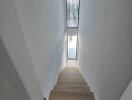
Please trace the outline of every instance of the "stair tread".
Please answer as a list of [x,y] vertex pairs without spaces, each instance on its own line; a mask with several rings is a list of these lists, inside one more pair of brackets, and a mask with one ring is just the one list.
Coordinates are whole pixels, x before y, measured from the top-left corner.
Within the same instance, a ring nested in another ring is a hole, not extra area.
[[80,82],[68,81],[70,82],[66,81],[58,81],[57,84],[65,84],[63,85],[68,84],[78,84],[87,85],[87,83],[85,82]]
[[90,88],[86,86],[66,86],[62,85],[60,86],[58,85],[54,87],[55,90],[59,90],[68,91],[81,91],[90,92]]
[[87,93],[91,91],[88,90],[76,90],[70,89],[72,90],[66,89],[54,89],[54,91],[63,91],[68,92],[81,93]]
[[78,84],[60,84],[53,86],[55,87],[62,88],[60,87],[67,88],[90,88],[86,85]]
[[[93,95],[93,93],[92,92],[86,93],[79,93],[71,92],[61,91],[55,92],[57,91],[53,92],[52,93],[50,97],[52,100],[90,100],[94,100]],[[54,99],[52,99],[52,98],[53,98]]]
[[58,78],[57,82],[50,94],[49,100],[94,100],[94,96],[93,92],[91,92],[89,87],[88,86],[86,82],[77,68],[64,68],[59,75]]
[[85,96],[93,95],[93,92],[83,92],[79,91],[81,92],[69,91],[71,92],[67,91],[60,91],[52,90],[51,94],[54,95],[62,95],[63,94],[68,95],[72,95]]

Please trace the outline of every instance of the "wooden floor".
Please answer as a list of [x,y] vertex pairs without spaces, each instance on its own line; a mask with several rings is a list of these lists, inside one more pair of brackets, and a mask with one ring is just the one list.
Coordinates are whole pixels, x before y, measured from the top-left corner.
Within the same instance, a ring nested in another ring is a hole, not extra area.
[[55,88],[51,91],[50,95],[49,100],[94,100],[94,96],[84,79],[79,71],[76,67],[65,67],[59,75],[58,77],[57,84],[53,87]]

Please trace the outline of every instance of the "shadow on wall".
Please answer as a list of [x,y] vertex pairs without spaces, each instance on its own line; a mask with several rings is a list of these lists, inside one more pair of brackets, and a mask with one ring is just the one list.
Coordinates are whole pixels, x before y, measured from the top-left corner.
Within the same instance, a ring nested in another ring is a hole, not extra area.
[[[30,98],[24,86],[23,85],[23,84],[15,68],[15,67],[10,58],[7,51],[2,42],[0,38],[0,74],[1,72],[3,76],[7,81],[6,83],[10,85],[16,96],[18,100],[30,100]],[[6,88],[3,88],[2,89],[1,88],[0,90],[0,94],[1,92],[1,91],[7,91],[5,89]],[[1,97],[0,95],[0,100],[6,100],[8,99],[1,98]],[[12,96],[10,92],[11,91],[6,92],[9,93],[9,96],[13,97]],[[4,82],[0,81],[0,85],[2,85],[2,83]],[[2,90],[3,89],[4,89],[5,90]],[[2,94],[4,95],[6,94]],[[6,95],[8,95],[7,93]],[[5,92],[2,92],[3,93]]]

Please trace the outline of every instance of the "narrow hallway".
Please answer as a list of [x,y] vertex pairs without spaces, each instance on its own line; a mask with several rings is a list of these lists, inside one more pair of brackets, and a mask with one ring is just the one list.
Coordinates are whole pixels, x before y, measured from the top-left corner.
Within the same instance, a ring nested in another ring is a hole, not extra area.
[[65,67],[60,73],[58,77],[57,83],[56,84],[50,94],[49,100],[94,100],[94,96],[84,79],[79,71],[76,67]]

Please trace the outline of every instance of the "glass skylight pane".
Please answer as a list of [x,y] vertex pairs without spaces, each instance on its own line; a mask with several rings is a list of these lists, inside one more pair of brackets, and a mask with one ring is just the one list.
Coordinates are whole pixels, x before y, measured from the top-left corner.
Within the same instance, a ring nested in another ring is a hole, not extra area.
[[73,36],[68,36],[68,59],[74,59],[72,60],[77,59],[77,36],[75,35]]
[[67,0],[67,27],[74,27],[72,28],[77,27],[79,26],[79,0]]

